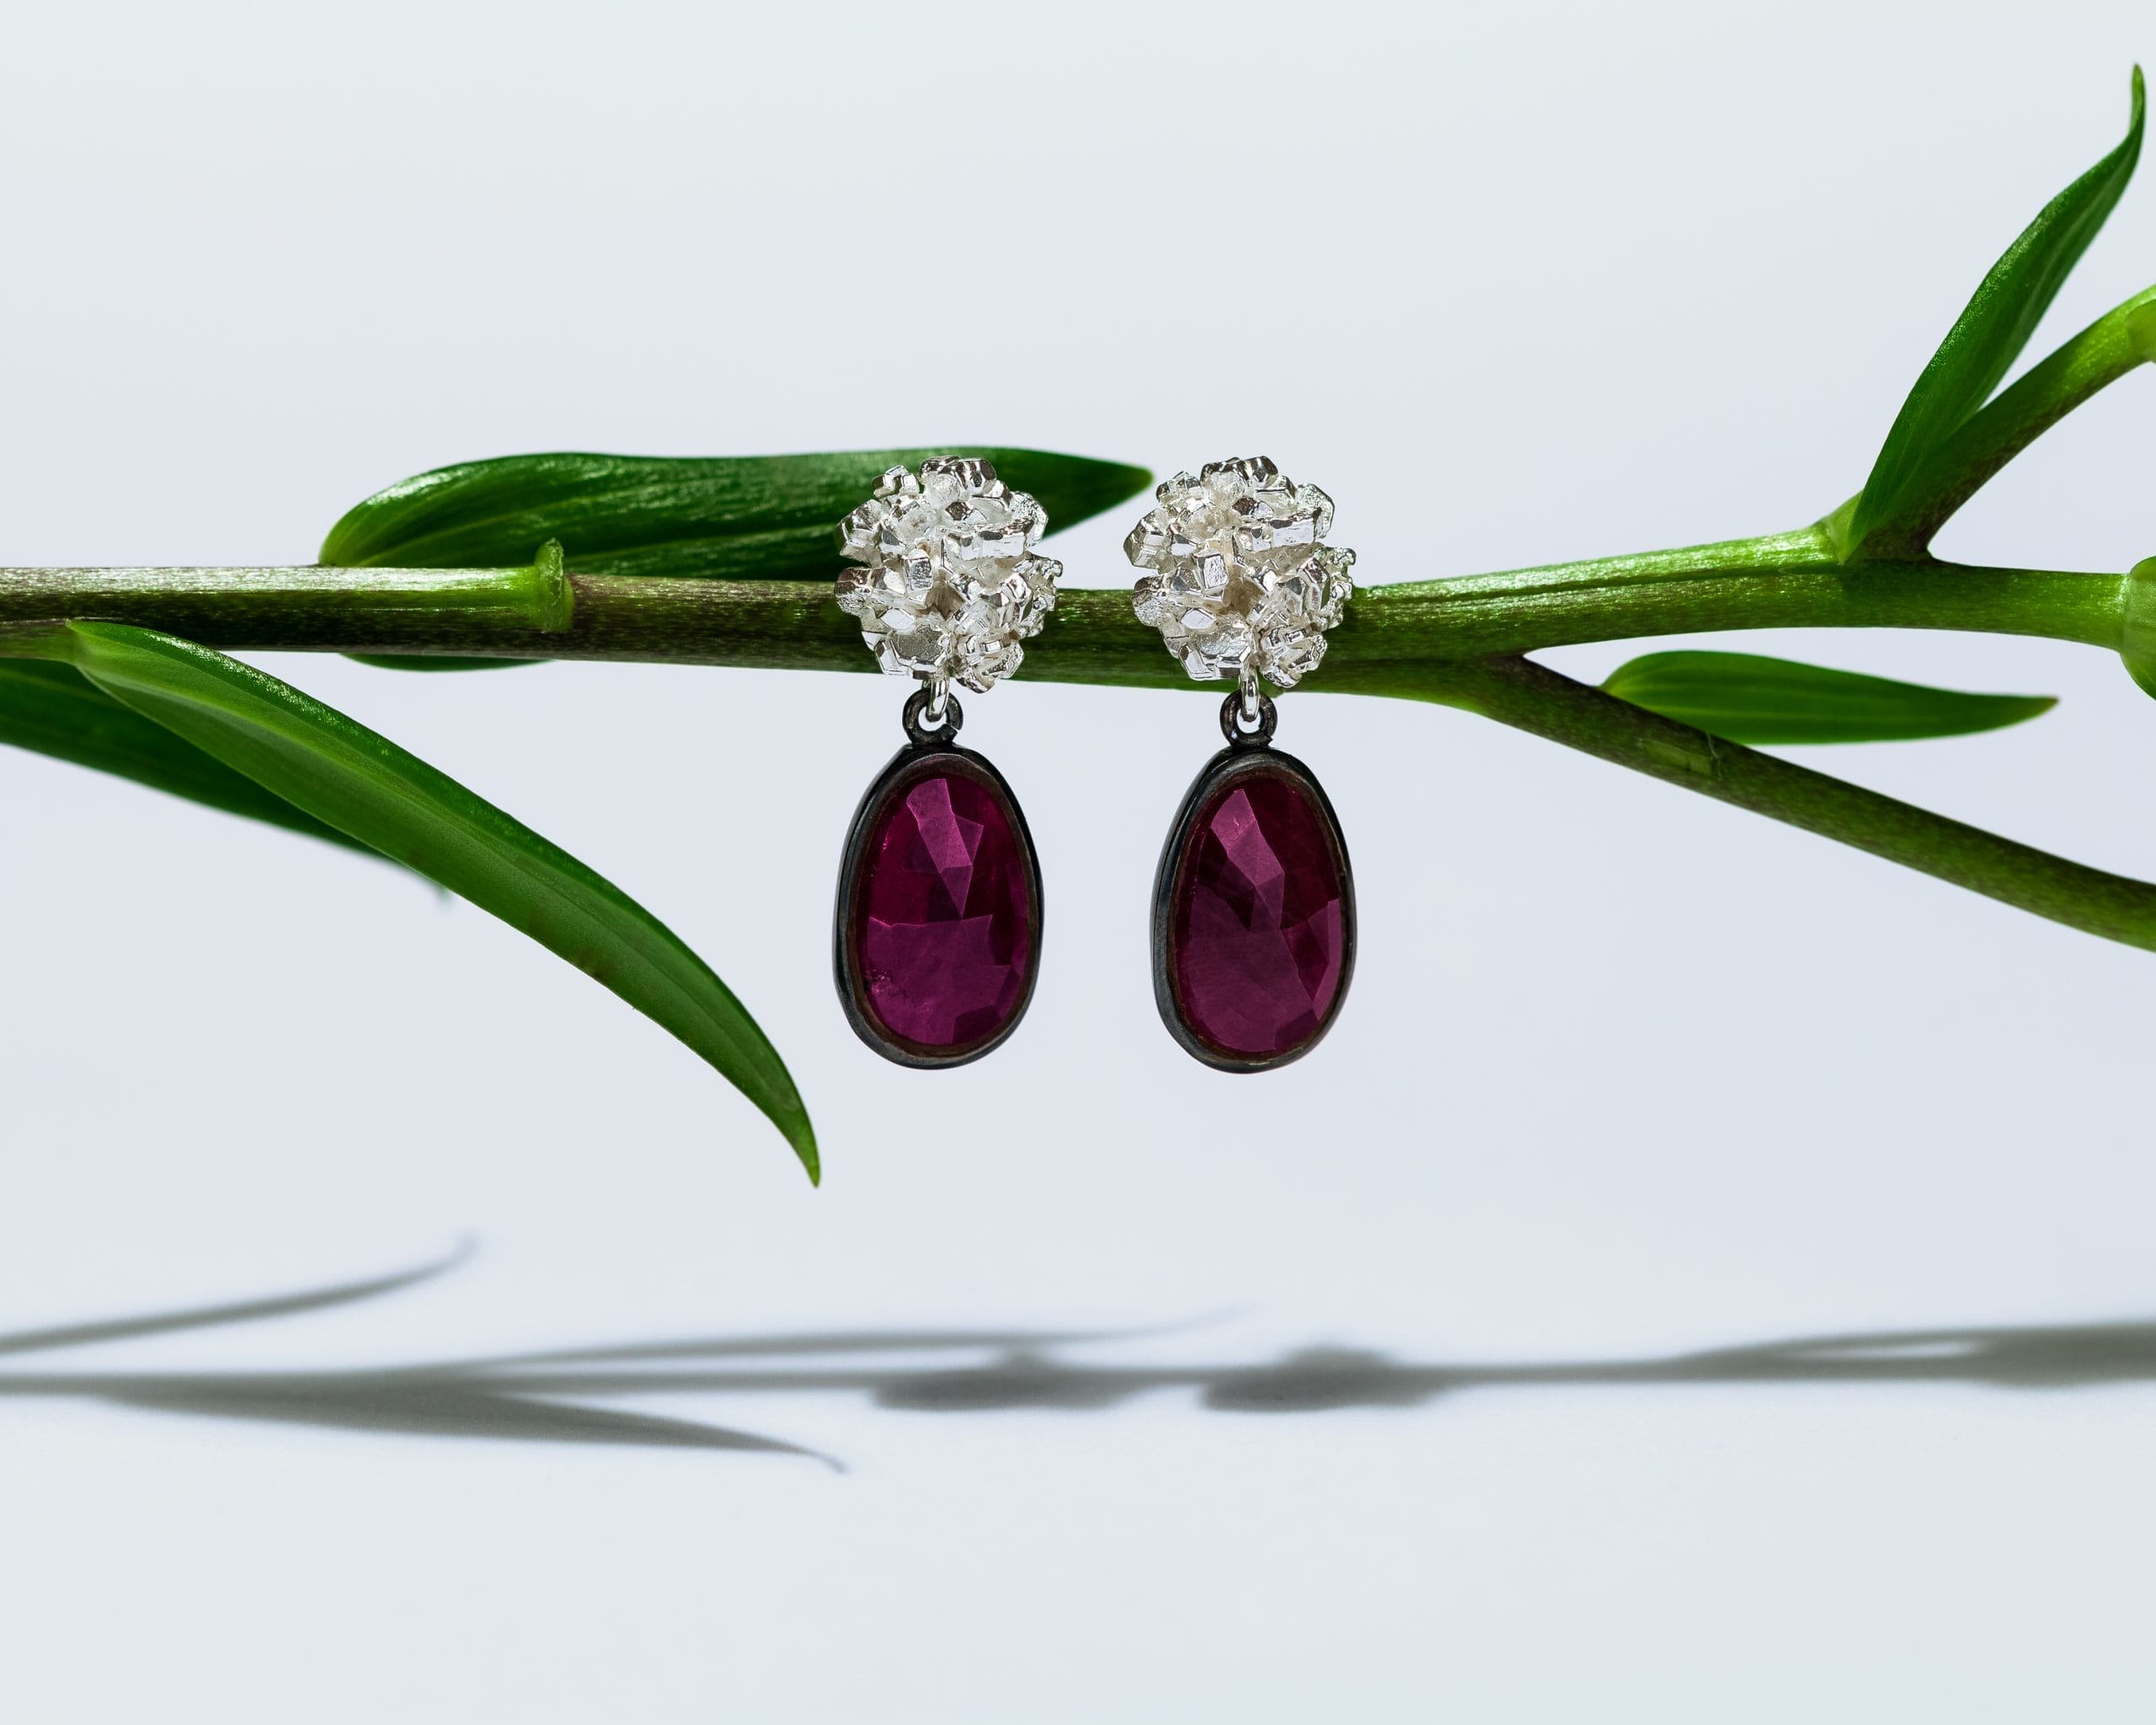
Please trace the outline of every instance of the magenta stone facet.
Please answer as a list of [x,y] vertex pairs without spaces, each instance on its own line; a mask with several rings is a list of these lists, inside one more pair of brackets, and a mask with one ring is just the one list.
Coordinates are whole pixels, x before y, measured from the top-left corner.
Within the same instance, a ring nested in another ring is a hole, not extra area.
[[1040,895],[1037,865],[1022,816],[1000,776],[979,756],[954,747],[905,750],[864,798],[848,843],[836,928],[838,982],[856,1028],[881,1053],[914,1065],[953,1065],[983,1054],[1011,1030],[1030,998],[1040,936]]
[[1353,967],[1354,913],[1352,877],[1336,820],[1313,776],[1291,756],[1251,748],[1217,758],[1191,793],[1164,855],[1155,917],[1156,990],[1164,1017],[1188,1051],[1215,1065],[1245,1071],[1284,1063],[1305,1053],[1324,1035],[1341,1003]]

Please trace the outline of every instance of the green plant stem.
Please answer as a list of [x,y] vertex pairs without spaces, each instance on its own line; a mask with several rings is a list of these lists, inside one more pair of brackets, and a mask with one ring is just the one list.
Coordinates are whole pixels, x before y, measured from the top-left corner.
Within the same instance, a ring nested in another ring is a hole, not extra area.
[[[624,660],[873,671],[856,627],[820,583],[568,575],[566,603],[557,606],[539,588],[534,571],[294,569],[0,569],[0,624],[88,617],[148,628],[227,650],[294,650]],[[1765,627],[1887,627],[2029,634],[2120,649],[2126,641],[2127,578],[2119,574],[1998,569],[1923,560],[1842,564],[1824,526],[1669,551],[1363,589],[1334,638],[1320,687],[1377,692],[1401,670],[1601,640]],[[1026,676],[1127,686],[1184,687],[1187,681],[1118,590],[1066,590],[1044,633],[1027,646]]]
[[1711,631],[1797,627],[1923,628],[2036,635],[2118,649],[2123,639],[2127,581],[2121,574],[1999,569],[1931,561],[1844,565],[1834,558],[1823,526],[1790,533],[1652,553],[1383,587],[1358,599],[1333,642],[1345,668],[1514,654],[1558,645]]
[[[1314,687],[1450,704],[1826,836],[2100,937],[2156,949],[2156,888],[2079,865],[1661,718],[1519,657],[1539,648],[1602,640],[1770,627],[1890,627],[2028,634],[2122,650],[2156,636],[2156,562],[2137,576],[1988,568],[1919,560],[1844,564],[1831,522],[1787,533],[1677,550],[1365,589],[1357,595]],[[872,672],[874,662],[823,583],[555,574],[544,559],[532,569],[501,571],[304,568],[233,569],[0,569],[0,652],[29,650],[42,622],[61,617],[124,622],[222,649],[666,662]],[[1197,688],[1134,615],[1123,590],[1069,590],[1025,660],[1027,678],[1130,687]]]
[[322,567],[68,567],[0,569],[0,623],[93,619],[157,628],[155,617],[192,619],[200,632],[188,637],[204,645],[247,644],[340,650],[339,641],[379,632],[417,631],[423,638],[456,639],[461,632],[546,639],[570,621],[571,590],[562,572],[559,547],[550,542],[531,565],[504,569],[387,569]]
[[1386,692],[1456,706],[1665,781],[1828,837],[2088,933],[2156,951],[2156,887],[2058,857],[1660,717],[1525,660],[1508,658],[1444,666]]

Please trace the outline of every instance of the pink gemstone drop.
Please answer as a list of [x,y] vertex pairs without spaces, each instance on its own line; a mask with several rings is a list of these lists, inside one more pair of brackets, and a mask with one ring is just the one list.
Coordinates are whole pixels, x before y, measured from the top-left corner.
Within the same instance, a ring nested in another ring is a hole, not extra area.
[[1203,807],[1186,833],[1170,914],[1171,993],[1179,1017],[1195,1037],[1224,1055],[1241,1060],[1269,1059],[1301,1050],[1321,1035],[1340,991],[1345,953],[1345,888],[1332,823],[1298,777],[1271,772],[1239,774]]
[[1004,1028],[1023,1007],[1037,940],[1031,857],[1006,799],[977,777],[949,771],[905,782],[886,804],[869,838],[854,900],[852,935],[868,1013],[889,1036],[924,1050],[942,1053],[985,1042]]

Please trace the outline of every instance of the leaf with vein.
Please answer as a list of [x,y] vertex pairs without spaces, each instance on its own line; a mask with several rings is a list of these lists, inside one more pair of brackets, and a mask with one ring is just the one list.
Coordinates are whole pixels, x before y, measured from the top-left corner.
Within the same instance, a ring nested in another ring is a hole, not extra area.
[[2118,202],[2132,173],[2143,143],[2146,85],[2138,66],[2132,72],[2130,125],[2121,143],[2047,206],[1991,269],[1912,388],[1876,458],[1851,523],[1850,546],[1854,553],[1878,526],[1905,512],[1910,499],[1905,495],[1923,462],[1988,400],[2025,344],[2066,279]]
[[938,455],[976,454],[990,459],[1004,482],[1038,499],[1055,532],[1127,500],[1151,481],[1143,467],[1035,450],[947,447],[733,458],[667,458],[577,453],[519,456],[463,463],[404,479],[355,505],[328,532],[319,560],[341,566],[483,567],[528,561],[531,546],[552,537],[563,542],[570,567],[579,574],[753,579],[832,579],[840,569],[836,525],[870,494],[883,472]]
[[0,658],[0,742],[134,781],[215,808],[373,854],[371,847],[316,820],[178,735],[112,697],[67,664]]
[[2052,697],[1963,693],[1759,655],[1699,650],[1676,650],[1643,655],[1621,666],[1601,686],[1606,693],[1730,741],[1748,745],[1832,744],[1926,739],[1974,734],[2017,724],[2044,713],[2057,703]]
[[785,1065],[754,1020],[710,968],[650,913],[581,862],[453,780],[349,718],[253,667],[206,648],[145,629],[113,623],[72,622],[18,630],[5,644],[13,651],[66,662],[104,694],[315,820],[404,864],[510,924],[593,977],[682,1041],[734,1084],[780,1129],[814,1180],[820,1173],[813,1128]]

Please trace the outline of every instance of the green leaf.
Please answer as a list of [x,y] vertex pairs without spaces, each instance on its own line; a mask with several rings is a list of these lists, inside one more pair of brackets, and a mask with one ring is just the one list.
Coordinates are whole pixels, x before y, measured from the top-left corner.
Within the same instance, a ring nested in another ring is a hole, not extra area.
[[[1940,527],[2004,467],[2045,432],[2101,391],[2145,364],[2156,363],[2156,288],[2150,288],[2109,311],[2026,370],[1928,454],[1902,491],[1902,503],[1871,527],[1865,548],[1874,557],[1917,557],[1925,553]],[[1832,537],[1838,517],[1838,554],[1846,559],[1848,520],[1859,499],[1822,523]]]
[[1925,460],[1986,402],[2019,355],[2066,279],[2117,203],[2134,169],[2143,142],[2146,87],[2138,65],[2132,72],[2130,125],[2122,143],[2048,204],[1993,265],[1911,390],[1884,442],[1859,503],[1849,537],[1853,550],[1860,553],[1874,527],[1910,511],[1912,499],[1905,494]]
[[313,818],[206,753],[106,694],[67,664],[0,659],[0,742],[125,777],[201,804],[373,854],[372,849]]
[[673,1033],[740,1089],[787,1136],[814,1180],[820,1176],[815,1140],[801,1100],[782,1062],[753,1019],[709,968],[650,914],[590,868],[451,779],[351,719],[257,670],[208,649],[152,631],[109,622],[73,622],[16,629],[5,644],[14,652],[65,660],[109,696],[312,816],[404,864],[509,923],[582,969]]
[[399,483],[357,505],[334,526],[322,547],[321,563],[336,566],[482,567],[525,563],[539,541],[558,537],[578,574],[749,579],[830,579],[837,574],[836,524],[867,497],[885,469],[942,454],[973,453],[988,457],[1006,483],[1038,498],[1055,531],[1116,505],[1150,483],[1145,469],[1087,458],[1023,450],[942,448],[740,458],[666,458],[566,453],[511,457],[445,467]]
[[344,656],[357,663],[379,669],[423,672],[488,670],[543,664],[550,661],[535,659],[488,658],[419,654],[382,654],[354,653]]
[[1944,737],[1994,729],[2036,717],[2056,705],[2055,697],[1961,693],[1758,655],[1679,649],[1643,655],[1621,666],[1601,686],[1605,693],[1733,742],[1749,745],[1848,743]]

